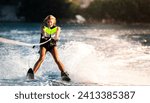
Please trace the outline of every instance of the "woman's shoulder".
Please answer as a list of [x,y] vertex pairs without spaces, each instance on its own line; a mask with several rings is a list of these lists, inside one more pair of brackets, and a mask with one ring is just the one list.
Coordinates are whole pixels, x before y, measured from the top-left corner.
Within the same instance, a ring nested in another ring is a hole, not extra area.
[[57,30],[61,30],[61,27],[57,26],[56,25],[57,29]]

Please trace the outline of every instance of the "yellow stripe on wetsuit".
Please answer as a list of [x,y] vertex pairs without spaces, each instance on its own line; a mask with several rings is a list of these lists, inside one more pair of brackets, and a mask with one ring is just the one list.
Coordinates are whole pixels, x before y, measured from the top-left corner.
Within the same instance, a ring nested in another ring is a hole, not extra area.
[[44,32],[45,32],[50,35],[52,35],[56,33],[57,31],[57,27],[55,27],[51,29],[45,26],[44,25],[44,30],[43,28]]

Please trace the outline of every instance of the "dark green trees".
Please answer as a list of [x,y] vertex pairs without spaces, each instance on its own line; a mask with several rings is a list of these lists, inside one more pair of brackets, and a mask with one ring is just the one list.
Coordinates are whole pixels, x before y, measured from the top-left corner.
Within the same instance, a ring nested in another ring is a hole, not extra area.
[[98,20],[106,19],[107,20],[111,19],[112,21],[112,19],[116,21],[134,22],[150,22],[150,0],[94,0],[96,1],[92,2],[90,6],[86,9],[86,13],[88,16],[90,18]]
[[46,17],[46,16],[51,14],[52,15],[56,16],[56,19],[58,16],[61,20],[61,18],[65,19],[72,18],[70,17],[74,16],[75,10],[74,10],[75,8],[71,2],[68,1],[70,0],[23,0],[21,3],[20,7],[17,9],[19,9],[18,14],[19,17],[25,17],[26,22],[27,21],[31,21],[34,22],[44,20],[42,19]]

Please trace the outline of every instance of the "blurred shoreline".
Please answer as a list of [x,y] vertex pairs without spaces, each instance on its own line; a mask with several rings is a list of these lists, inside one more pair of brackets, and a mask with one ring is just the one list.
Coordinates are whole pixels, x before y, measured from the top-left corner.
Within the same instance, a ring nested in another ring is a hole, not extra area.
[[[65,23],[86,24],[100,24],[98,23],[107,24],[149,24],[150,22],[150,8],[149,3],[150,5],[150,0],[114,0],[64,0],[38,0],[36,3],[35,0],[17,0],[9,1],[1,0],[0,3],[0,22],[42,22],[43,18],[44,18],[48,15],[52,14],[53,15],[57,18],[58,22]],[[37,8],[34,8],[36,4]],[[88,5],[84,6],[82,6],[86,4]],[[49,5],[52,4],[54,5]]]

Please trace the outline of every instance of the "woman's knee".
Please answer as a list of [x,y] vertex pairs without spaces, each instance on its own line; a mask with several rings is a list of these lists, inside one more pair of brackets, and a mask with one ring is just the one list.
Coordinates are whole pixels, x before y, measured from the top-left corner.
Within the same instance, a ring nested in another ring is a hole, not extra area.
[[44,61],[45,57],[46,56],[40,56],[39,61]]
[[55,57],[55,61],[57,64],[61,63],[60,59],[56,58]]

